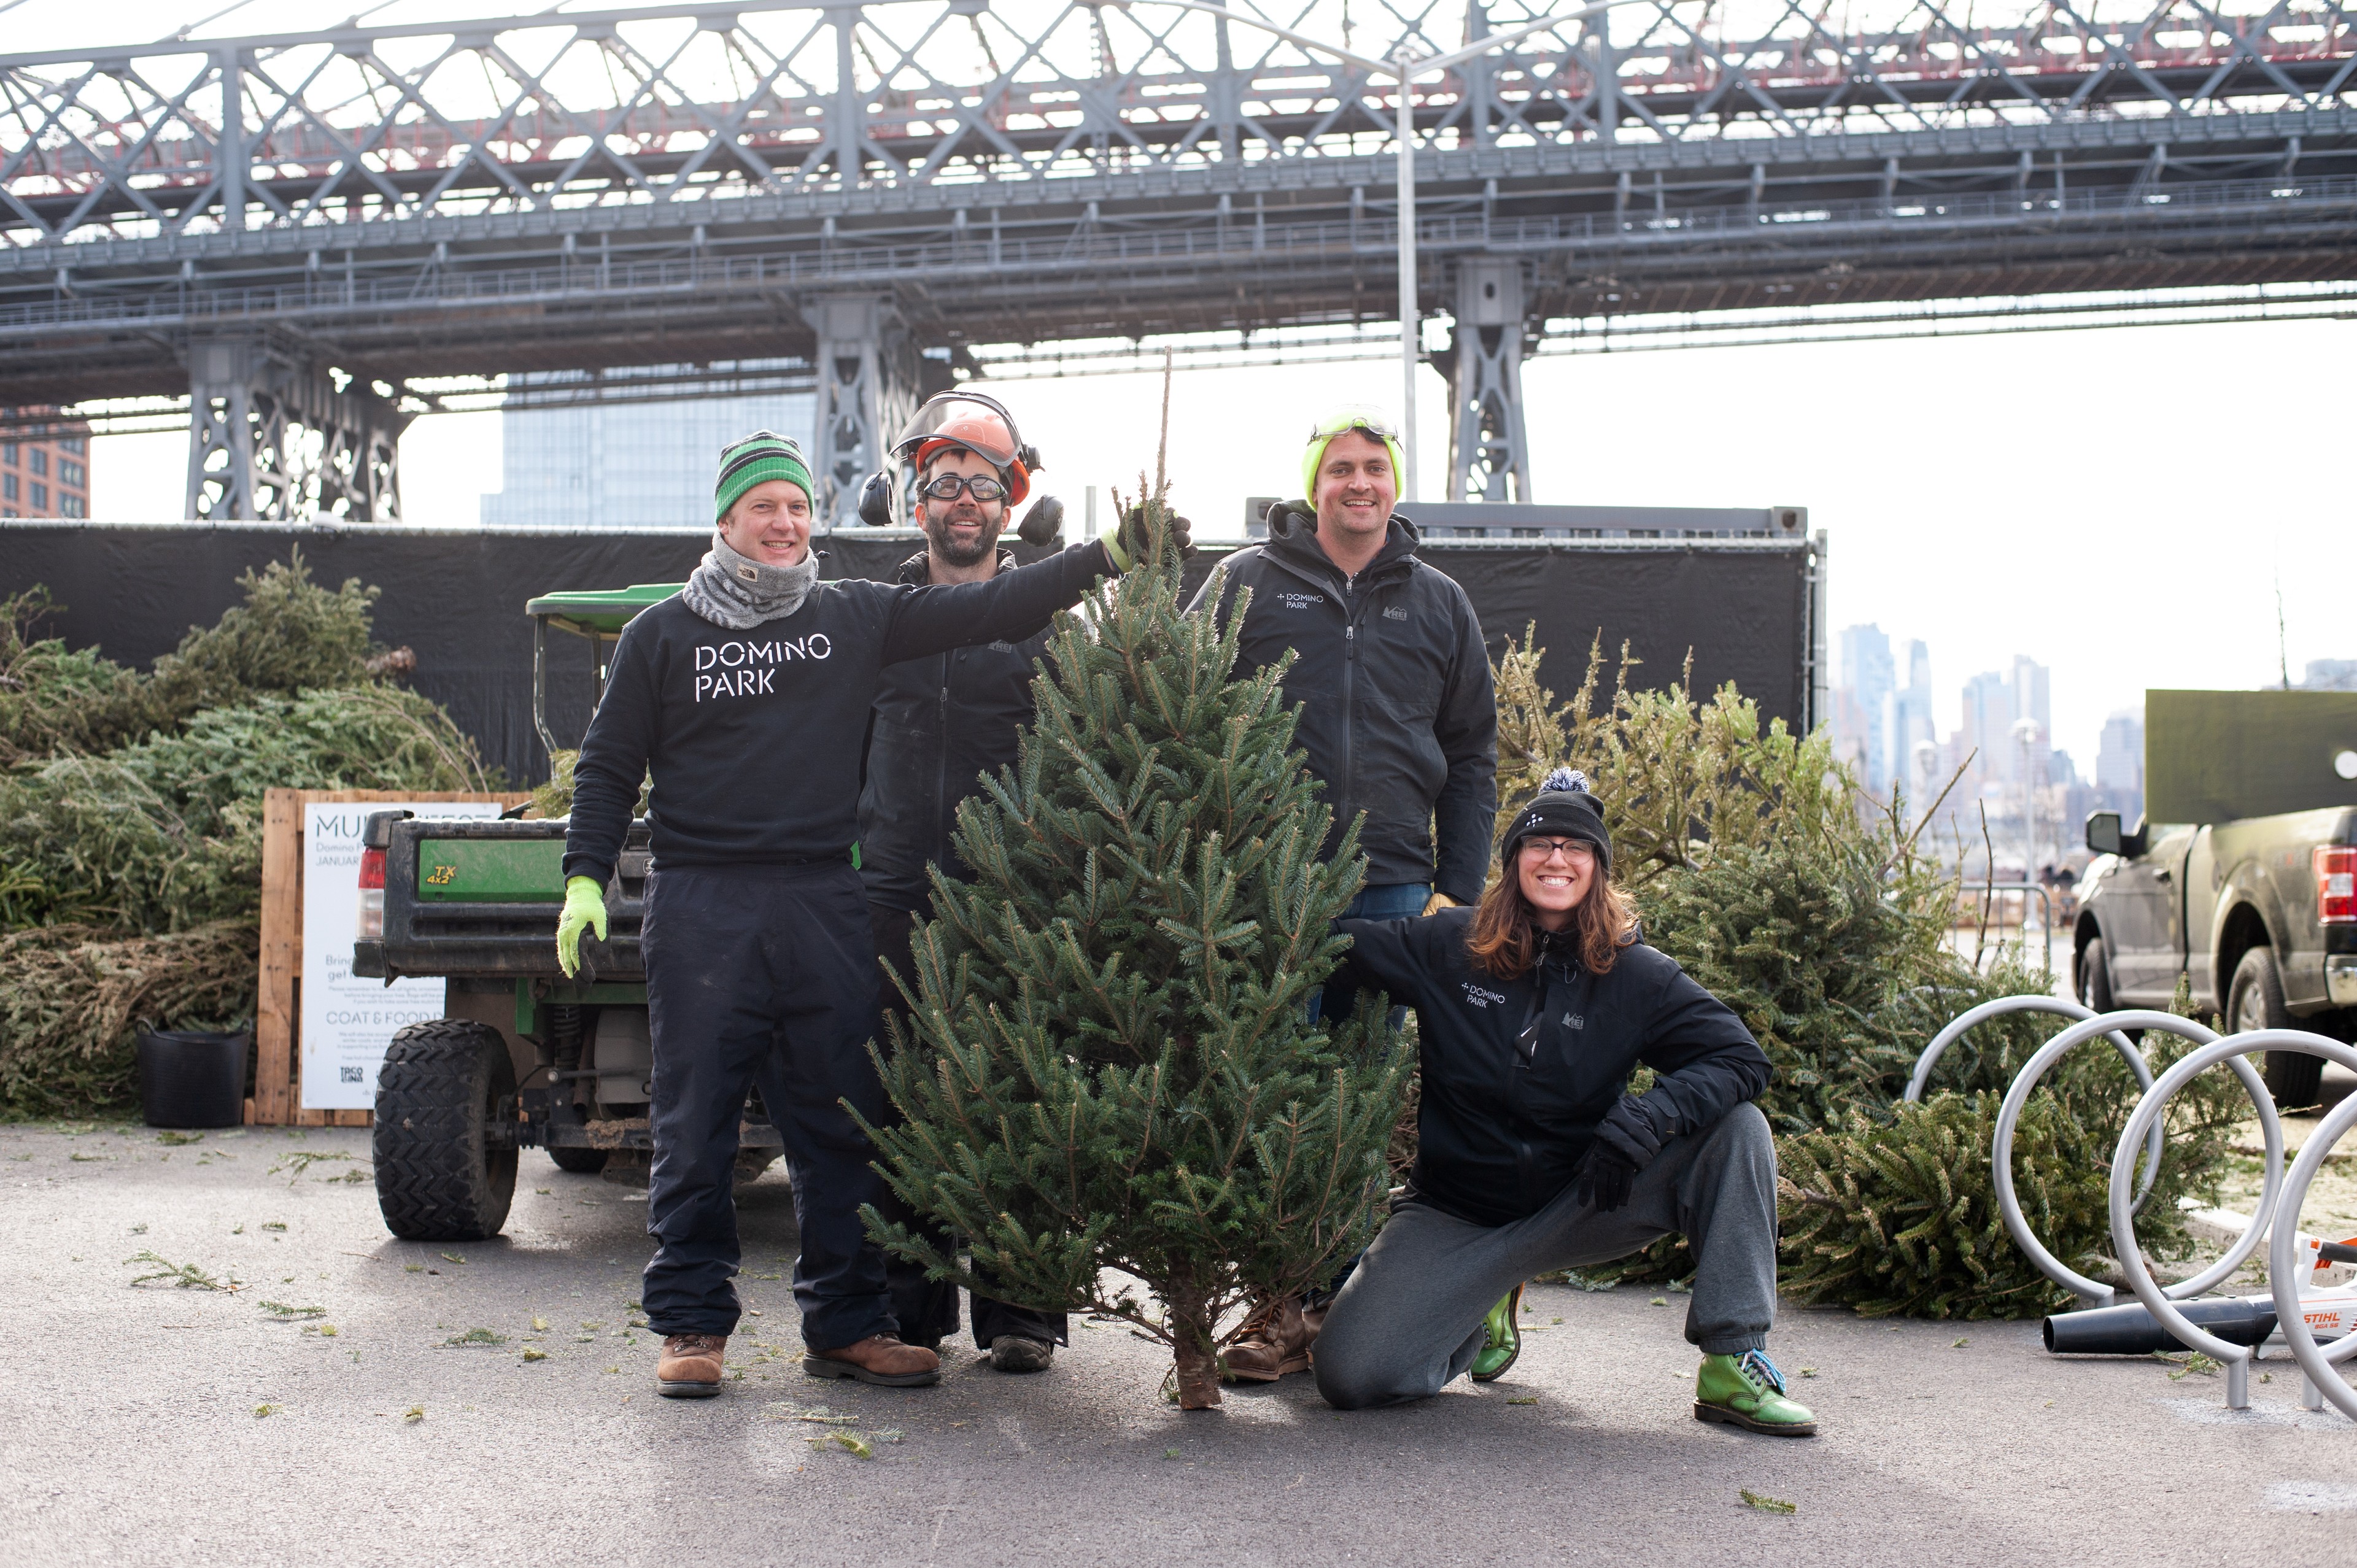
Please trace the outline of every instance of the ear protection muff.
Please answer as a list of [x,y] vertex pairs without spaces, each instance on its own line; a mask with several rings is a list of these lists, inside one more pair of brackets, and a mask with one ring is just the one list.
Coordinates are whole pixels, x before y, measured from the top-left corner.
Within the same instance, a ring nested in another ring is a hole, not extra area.
[[865,484],[857,508],[857,514],[861,521],[870,526],[884,527],[891,523],[891,480],[886,472],[878,471],[868,478]]

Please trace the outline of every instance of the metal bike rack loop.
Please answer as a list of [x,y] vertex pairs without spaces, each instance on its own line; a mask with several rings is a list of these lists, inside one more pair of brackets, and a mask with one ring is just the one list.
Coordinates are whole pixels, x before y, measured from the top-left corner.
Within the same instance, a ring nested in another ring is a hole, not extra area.
[[[2080,1004],[2051,996],[2027,994],[1995,999],[1968,1010],[1941,1030],[1920,1055],[1902,1100],[1920,1103],[1935,1067],[1950,1046],[1975,1026],[1996,1017],[2021,1013],[2046,1013],[2082,1022],[2096,1018],[2095,1013]],[[2154,1077],[2138,1049],[2121,1030],[2113,1029],[2107,1036],[2130,1068],[2142,1092],[2151,1090]],[[2165,1130],[2157,1122],[2150,1142],[2143,1181],[2136,1197],[2136,1208],[2140,1212],[2155,1180],[2165,1146]],[[2009,1174],[2000,1178],[2000,1191],[2009,1196],[2011,1129],[2009,1122],[1997,1146],[1996,1164]],[[2114,1293],[2098,1285],[2096,1300],[2108,1301]],[[2061,1283],[2069,1283],[2048,1272]]]
[[[2123,1010],[2071,1026],[2041,1047],[2018,1072],[2001,1108],[1993,1144],[1993,1176],[2001,1214],[2017,1244],[2044,1273],[2074,1293],[2099,1304],[2112,1301],[2115,1291],[2068,1268],[2038,1242],[2018,1206],[2010,1170],[2011,1141],[2020,1115],[2040,1078],[2069,1049],[2111,1029],[2137,1028],[2179,1034],[2204,1047],[2218,1038],[2214,1032],[2177,1015],[2147,1010]],[[2167,1288],[2170,1298],[2197,1296],[2230,1275],[2257,1248],[2281,1183],[2282,1132],[2271,1099],[2257,1071],[2236,1057],[2233,1065],[2258,1112],[2267,1155],[2262,1196],[2252,1222],[2220,1261],[2192,1278]],[[2149,1190],[2162,1145],[2147,1148],[2147,1177],[2126,1211],[2132,1217]],[[2165,1127],[2157,1115],[2146,1117],[2137,1140],[2153,1144],[2156,1133],[2165,1138]],[[2158,1084],[2139,1098],[2139,1113],[2165,1099]],[[2122,1269],[2133,1283],[2142,1261],[2122,1258]],[[2121,1168],[2116,1163],[2111,1179],[2114,1193],[2120,1192]],[[2135,1144],[2128,1144],[2120,1156],[2133,1168]]]
[[[2357,1355],[2357,1334],[2345,1335],[2328,1350],[2319,1346],[2307,1322],[2298,1290],[2301,1269],[2298,1256],[2297,1219],[2311,1183],[2336,1143],[2357,1122],[2357,1096],[2350,1096],[2338,1104],[2305,1143],[2287,1176],[2278,1201],[2276,1218],[2293,1222],[2276,1225],[2269,1251],[2269,1278],[2280,1332],[2303,1373],[2302,1403],[2318,1410],[2327,1399],[2352,1419],[2357,1420],[2357,1394],[2338,1372],[2337,1364]],[[2297,1036],[2294,1031],[2265,1031],[2270,1036]],[[2270,1048],[2298,1048],[2287,1040]]]
[[[2157,1125],[2168,1103],[2194,1076],[2223,1060],[2233,1068],[2260,1109],[2266,1137],[2266,1182],[2250,1224],[2227,1258],[2237,1266],[2257,1237],[2273,1224],[2276,1234],[2270,1253],[2270,1280],[2280,1326],[2311,1383],[2357,1419],[2357,1400],[2331,1369],[2299,1318],[2297,1270],[2292,1257],[2296,1228],[2276,1225],[2283,1194],[2290,1189],[2282,1169],[2281,1129],[2270,1096],[2244,1055],[2256,1050],[2291,1050],[2318,1055],[2357,1071],[2357,1047],[2298,1030],[2247,1031],[2203,1045],[2170,1068],[2136,1107],[2121,1134],[2109,1187],[2109,1216],[2123,1273],[2145,1307],[2179,1342],[2210,1356],[2228,1369],[2227,1408],[2248,1409],[2249,1366],[2257,1348],[2229,1343],[2193,1325],[2179,1312],[2171,1297],[2195,1294],[2187,1287],[2200,1282],[2204,1288],[2229,1271],[2223,1261],[2195,1281],[2162,1291],[2144,1264],[2134,1231],[2134,1218],[2121,1173],[2151,1126]],[[2302,1151],[2302,1194],[2323,1158],[2322,1129]],[[2200,1027],[2162,1014],[2172,1019],[2180,1034]],[[2348,1101],[2333,1117],[2345,1129]],[[2309,1355],[2301,1356],[2297,1336],[2308,1337]],[[2357,1343],[2351,1343],[2341,1354],[2357,1353]]]

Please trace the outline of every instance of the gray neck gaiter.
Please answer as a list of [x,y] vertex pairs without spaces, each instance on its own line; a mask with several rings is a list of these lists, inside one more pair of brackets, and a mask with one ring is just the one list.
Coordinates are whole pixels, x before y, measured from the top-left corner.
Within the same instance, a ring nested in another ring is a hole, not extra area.
[[690,609],[702,618],[730,630],[748,630],[769,620],[796,613],[817,581],[817,556],[810,550],[796,565],[778,566],[754,561],[734,551],[716,529],[713,546],[691,575],[681,595]]

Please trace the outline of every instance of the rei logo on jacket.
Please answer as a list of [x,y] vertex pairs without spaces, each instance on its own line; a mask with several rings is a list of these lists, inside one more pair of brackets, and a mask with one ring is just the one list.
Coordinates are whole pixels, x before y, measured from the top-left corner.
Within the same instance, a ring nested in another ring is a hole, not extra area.
[[800,639],[759,641],[734,640],[717,645],[699,644],[694,650],[694,701],[770,693],[774,691],[773,682],[779,666],[801,660],[823,660],[831,656],[831,640],[824,633],[813,633]]

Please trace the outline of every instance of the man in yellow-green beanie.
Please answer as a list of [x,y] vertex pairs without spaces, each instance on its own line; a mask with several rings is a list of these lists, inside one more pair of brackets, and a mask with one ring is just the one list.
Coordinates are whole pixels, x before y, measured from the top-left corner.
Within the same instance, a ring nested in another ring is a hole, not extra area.
[[[1394,508],[1403,469],[1397,429],[1381,409],[1346,404],[1312,424],[1302,456],[1303,497],[1271,508],[1267,542],[1235,552],[1194,602],[1226,628],[1243,590],[1250,590],[1233,677],[1243,680],[1292,653],[1284,683],[1287,702],[1302,703],[1295,737],[1333,813],[1327,854],[1361,813],[1357,847],[1368,859],[1367,883],[1344,917],[1361,919],[1412,918],[1480,898],[1489,863],[1495,803],[1496,717],[1490,667],[1477,617],[1462,587],[1417,556],[1418,532]],[[1229,1376],[1265,1381],[1308,1369],[1326,1300],[1340,1280],[1322,1292],[1258,1305],[1261,1320],[1222,1359]],[[1325,1004],[1347,1014],[1349,988],[1338,984]]]
[[713,546],[679,595],[644,610],[623,632],[576,768],[558,949],[564,972],[575,973],[584,930],[606,936],[605,900],[643,778],[652,777],[648,812],[652,851],[642,936],[653,1057],[649,1229],[659,1246],[644,1274],[642,1301],[651,1326],[665,1337],[656,1380],[667,1397],[704,1397],[720,1392],[723,1352],[740,1312],[733,1280],[740,1259],[732,1188],[739,1116],[752,1085],[785,1144],[802,1243],[792,1279],[811,1374],[898,1387],[936,1382],[938,1356],[901,1341],[887,1289],[884,1254],[865,1237],[858,1210],[885,1191],[853,1111],[875,1123],[886,1116],[884,1095],[866,1047],[876,1021],[879,976],[862,880],[853,863],[863,738],[886,665],[1019,635],[1079,600],[1091,583],[1151,553],[1121,530],[985,582],[920,586],[859,580],[821,582],[810,542],[813,482],[798,444],[763,431],[728,446],[720,456]]

